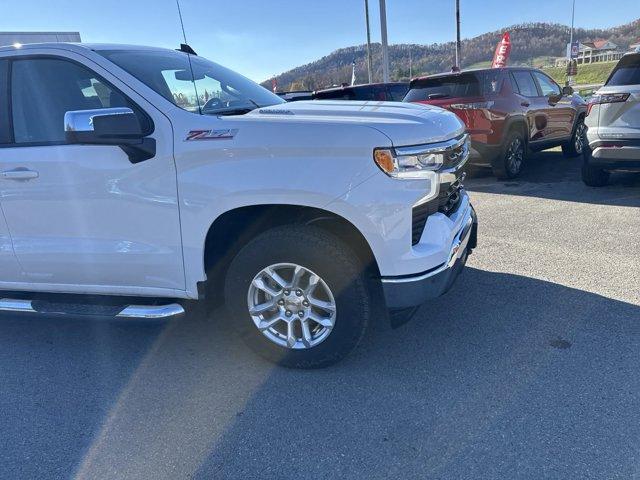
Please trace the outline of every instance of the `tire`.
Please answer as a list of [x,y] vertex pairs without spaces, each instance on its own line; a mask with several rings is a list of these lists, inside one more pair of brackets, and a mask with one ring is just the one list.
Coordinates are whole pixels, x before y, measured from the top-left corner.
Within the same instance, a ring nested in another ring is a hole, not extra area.
[[502,153],[499,157],[495,159],[492,165],[492,169],[494,174],[498,179],[503,180],[516,178],[521,172],[524,164],[526,160],[527,152],[523,134],[517,130],[511,130],[507,136]]
[[570,158],[576,157],[582,155],[587,141],[586,136],[586,126],[584,123],[584,117],[580,117],[576,125],[571,139],[569,143],[562,145],[562,151],[564,156]]
[[584,148],[583,157],[583,163],[581,171],[582,180],[587,186],[596,187],[602,187],[607,185],[610,176],[609,172],[593,166],[589,164],[589,160],[591,157],[591,151],[588,146]]
[[[320,368],[336,363],[352,351],[359,343],[369,323],[371,301],[364,267],[348,246],[335,236],[315,226],[290,225],[273,228],[257,236],[241,249],[232,261],[227,272],[224,290],[225,302],[230,313],[235,332],[259,355],[280,365],[293,368]],[[292,288],[288,289],[272,281],[273,276],[264,272],[269,268],[280,276],[279,280]],[[319,301],[334,306],[333,312],[315,306]],[[313,275],[319,277],[315,289],[308,293]],[[295,280],[294,273],[300,271],[299,289],[290,283]],[[325,326],[315,322],[310,315],[321,316]],[[295,318],[298,312],[308,325],[305,333],[302,320]],[[256,313],[274,301],[274,306],[262,313]],[[260,307],[250,315],[249,304]],[[296,341],[293,347],[289,344],[292,339]],[[264,328],[274,320],[273,326]],[[301,297],[293,296],[302,292]],[[258,328],[260,323],[264,331]],[[274,294],[267,294],[267,289]]]

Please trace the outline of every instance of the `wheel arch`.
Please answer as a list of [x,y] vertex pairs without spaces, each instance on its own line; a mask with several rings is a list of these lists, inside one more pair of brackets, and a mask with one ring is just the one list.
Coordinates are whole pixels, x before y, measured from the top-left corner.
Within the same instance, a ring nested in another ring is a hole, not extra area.
[[513,117],[509,118],[506,123],[503,132],[502,144],[504,145],[507,140],[509,134],[513,131],[520,131],[522,134],[524,139],[525,145],[529,144],[528,126],[526,117],[520,115]]
[[209,281],[222,278],[235,254],[255,236],[269,228],[285,225],[316,225],[343,240],[359,259],[364,267],[368,269],[372,275],[379,275],[377,262],[369,243],[359,229],[345,218],[335,213],[321,208],[287,204],[264,204],[238,207],[225,212],[216,218],[211,224],[206,234],[203,251],[204,268]]

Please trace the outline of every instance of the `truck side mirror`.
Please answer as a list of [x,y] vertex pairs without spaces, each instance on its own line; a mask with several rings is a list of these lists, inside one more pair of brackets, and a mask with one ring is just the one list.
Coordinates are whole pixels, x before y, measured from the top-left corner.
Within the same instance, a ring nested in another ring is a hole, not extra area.
[[65,135],[67,143],[72,144],[97,145],[112,145],[121,147],[129,157],[132,163],[137,163],[155,157],[155,139],[145,138],[139,121],[132,109],[124,107],[110,108],[87,110],[69,111],[65,113],[64,120]]

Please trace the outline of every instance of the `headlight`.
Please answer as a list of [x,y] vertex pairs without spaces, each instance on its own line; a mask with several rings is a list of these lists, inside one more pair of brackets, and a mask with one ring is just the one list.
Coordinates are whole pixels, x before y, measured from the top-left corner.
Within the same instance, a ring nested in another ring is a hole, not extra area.
[[407,147],[391,148],[380,148],[374,150],[374,161],[382,171],[391,177],[402,179],[421,179],[433,177],[433,173],[445,168],[460,168],[466,161],[469,154],[469,141],[468,134],[464,136],[444,142]]

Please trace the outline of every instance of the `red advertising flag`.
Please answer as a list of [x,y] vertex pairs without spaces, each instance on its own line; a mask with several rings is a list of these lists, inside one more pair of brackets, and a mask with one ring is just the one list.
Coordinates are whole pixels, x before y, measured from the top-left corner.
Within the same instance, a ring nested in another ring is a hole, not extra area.
[[277,93],[277,87],[278,89],[277,80],[276,78],[273,78],[272,81],[272,89],[273,93]]
[[511,50],[511,45],[510,36],[509,32],[505,32],[501,40],[498,44],[493,59],[492,68],[497,68],[506,67],[508,60]]

